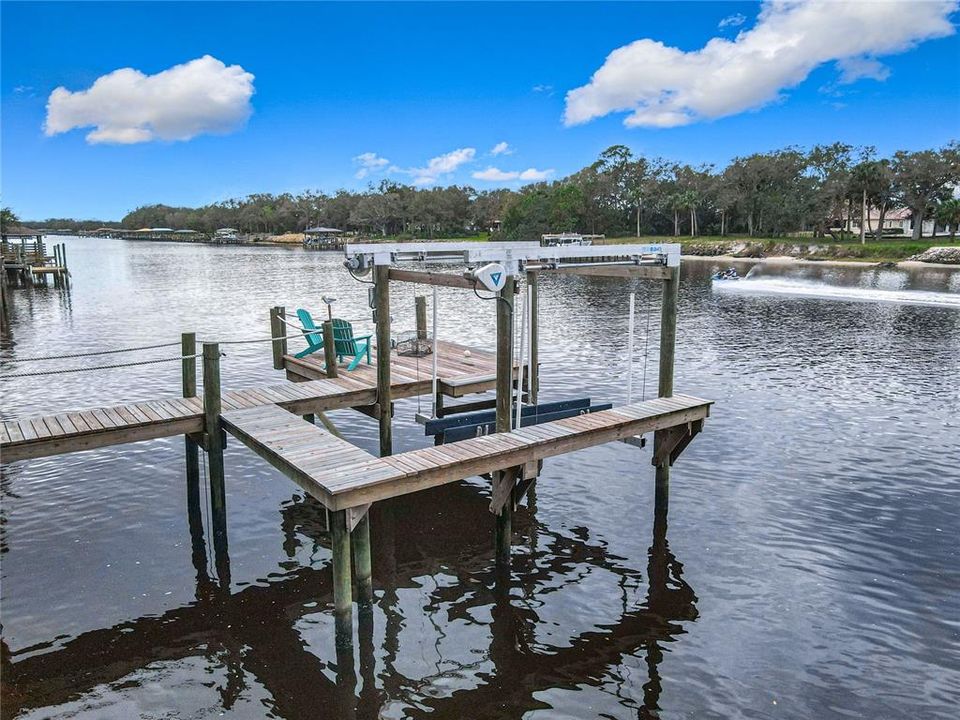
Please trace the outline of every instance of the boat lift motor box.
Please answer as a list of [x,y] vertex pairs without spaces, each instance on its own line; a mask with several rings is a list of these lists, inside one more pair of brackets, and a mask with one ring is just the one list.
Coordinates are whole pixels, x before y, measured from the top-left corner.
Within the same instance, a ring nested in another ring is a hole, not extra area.
[[486,289],[492,292],[498,292],[502,290],[506,283],[507,272],[504,266],[498,263],[490,263],[483,266],[465,273],[467,277],[476,281],[483,285]]

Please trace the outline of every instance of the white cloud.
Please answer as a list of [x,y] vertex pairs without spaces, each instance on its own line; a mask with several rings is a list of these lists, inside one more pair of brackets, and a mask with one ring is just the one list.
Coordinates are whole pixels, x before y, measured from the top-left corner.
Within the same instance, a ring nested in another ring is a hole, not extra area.
[[736,13],[723,18],[718,24],[718,28],[723,29],[730,27],[737,27],[742,25],[747,19],[742,13]]
[[443,155],[437,156],[429,160],[426,167],[418,167],[406,169],[396,169],[398,171],[412,176],[414,185],[430,185],[436,183],[439,179],[456,171],[460,166],[473,161],[476,155],[476,148],[459,148]]
[[700,50],[687,52],[651,39],[642,39],[612,51],[588,83],[567,93],[564,120],[568,126],[584,123],[613,112],[630,112],[624,122],[627,127],[671,127],[726,116],[762,106],[778,98],[782,90],[796,86],[822,63],[902,52],[927,39],[952,35],[955,30],[948,17],[958,6],[958,0],[854,2],[767,0],[763,5],[755,27],[739,33],[735,39],[713,38]]
[[389,164],[389,160],[379,156],[373,152],[365,152],[353,158],[354,163],[358,164],[360,167],[355,174],[355,178],[362,179],[372,173],[378,172],[382,170]]
[[538,170],[532,167],[522,171],[504,171],[494,167],[489,167],[484,170],[472,173],[472,177],[475,179],[492,182],[506,182],[519,180],[526,181],[541,181],[546,179],[554,173],[554,169]]
[[509,145],[507,142],[503,141],[498,143],[491,149],[490,154],[494,156],[501,155],[508,155],[513,154],[514,150]]
[[846,58],[837,62],[837,67],[840,71],[839,84],[850,84],[862,79],[871,79],[884,82],[890,75],[890,69],[875,59],[864,57],[858,58]]
[[204,133],[228,133],[246,122],[252,111],[250,99],[254,92],[254,76],[238,65],[227,66],[218,59],[207,55],[148,76],[132,68],[121,68],[98,78],[89,89],[73,92],[59,86],[49,96],[44,130],[48,137],[78,128],[93,126],[86,138],[89,143],[131,144],[156,140],[183,141]]
[[533,91],[539,93],[544,93],[548,95],[553,95],[554,88],[552,85],[544,84],[539,84],[532,87]]

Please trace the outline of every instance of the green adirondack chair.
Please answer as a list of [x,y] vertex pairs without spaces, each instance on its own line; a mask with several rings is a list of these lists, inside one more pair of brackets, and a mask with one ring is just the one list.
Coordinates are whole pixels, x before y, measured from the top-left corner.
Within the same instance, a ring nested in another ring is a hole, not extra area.
[[[354,370],[364,358],[370,365],[370,341],[371,335],[355,337],[351,323],[335,317],[332,321],[333,328],[334,348],[339,363],[346,357],[352,358],[347,370]],[[322,329],[317,326],[309,312],[301,308],[296,311],[297,316],[300,321],[308,347],[294,356],[298,358],[302,358],[315,352],[322,351],[324,346]]]
[[370,343],[371,335],[354,337],[352,323],[335,317],[332,321],[335,350],[339,362],[345,357],[352,357],[352,359],[346,370],[354,370],[360,363],[365,356],[367,364],[371,364],[370,355]]
[[294,356],[297,358],[302,358],[315,352],[322,351],[324,347],[322,330],[317,327],[310,313],[304,309],[298,309],[296,313],[303,329],[303,333],[307,343],[308,347]]

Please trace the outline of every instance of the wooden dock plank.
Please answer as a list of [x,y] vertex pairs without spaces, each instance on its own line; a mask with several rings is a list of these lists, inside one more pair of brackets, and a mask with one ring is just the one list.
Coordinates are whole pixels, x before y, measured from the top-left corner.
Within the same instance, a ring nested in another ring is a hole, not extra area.
[[90,428],[79,413],[69,413],[68,416],[71,422],[77,430],[78,433],[89,432]]
[[33,428],[38,438],[49,438],[52,434],[46,425],[42,417],[32,419],[31,422]]
[[24,438],[18,423],[14,421],[8,421],[3,423],[7,430],[10,442],[22,442]]
[[26,441],[37,440],[38,436],[29,419],[22,419],[19,423],[21,434]]

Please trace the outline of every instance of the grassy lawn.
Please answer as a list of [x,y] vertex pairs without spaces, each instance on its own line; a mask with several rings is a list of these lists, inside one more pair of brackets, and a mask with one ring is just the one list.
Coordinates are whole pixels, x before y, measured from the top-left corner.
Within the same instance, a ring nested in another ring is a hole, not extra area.
[[[764,238],[741,236],[730,236],[723,238],[715,236],[696,237],[646,236],[642,237],[607,238],[607,243],[662,243],[679,242],[685,250],[703,249],[705,245],[726,247],[747,244],[760,251],[760,256],[791,255],[803,259],[818,260],[841,259],[877,262],[902,260],[922,252],[931,247],[960,246],[960,240],[943,236],[915,241],[908,238],[884,239],[879,241],[869,240],[863,245],[858,240],[841,242],[830,239],[798,238]],[[800,248],[800,253],[788,252],[792,248]]]

